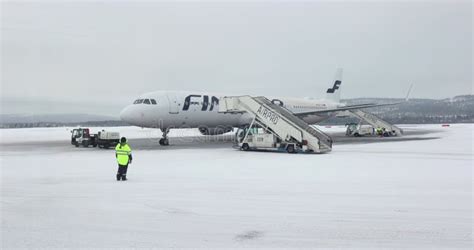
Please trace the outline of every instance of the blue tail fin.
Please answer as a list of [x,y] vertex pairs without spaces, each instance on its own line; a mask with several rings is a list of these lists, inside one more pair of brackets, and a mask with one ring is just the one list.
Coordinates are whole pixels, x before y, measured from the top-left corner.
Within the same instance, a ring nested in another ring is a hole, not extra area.
[[326,99],[331,100],[335,102],[339,102],[340,101],[340,97],[342,80],[343,70],[342,68],[338,68],[335,75],[335,79],[331,88],[328,88],[326,92]]

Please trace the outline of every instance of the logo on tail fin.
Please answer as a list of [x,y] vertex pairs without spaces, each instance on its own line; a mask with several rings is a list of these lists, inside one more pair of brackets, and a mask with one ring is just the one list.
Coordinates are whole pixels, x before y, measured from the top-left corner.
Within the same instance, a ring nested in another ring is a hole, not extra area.
[[327,89],[327,93],[334,93],[335,91],[335,90],[339,89],[340,84],[341,86],[341,82],[340,80],[336,80],[332,88]]

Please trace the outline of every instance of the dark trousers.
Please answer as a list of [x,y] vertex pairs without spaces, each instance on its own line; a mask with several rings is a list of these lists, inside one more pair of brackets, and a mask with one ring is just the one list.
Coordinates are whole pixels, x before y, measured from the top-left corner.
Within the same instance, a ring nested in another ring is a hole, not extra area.
[[119,165],[117,175],[117,180],[123,179],[121,180],[126,180],[126,176],[128,167],[128,163],[127,165]]

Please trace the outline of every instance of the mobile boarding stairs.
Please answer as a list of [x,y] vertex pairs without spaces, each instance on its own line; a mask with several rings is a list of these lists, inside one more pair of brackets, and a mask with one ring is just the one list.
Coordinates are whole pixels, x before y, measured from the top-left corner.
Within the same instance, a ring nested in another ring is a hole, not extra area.
[[338,115],[345,116],[349,115],[360,119],[360,120],[365,122],[370,125],[374,128],[378,128],[385,129],[386,133],[388,133],[387,136],[400,136],[403,134],[403,130],[400,128],[390,123],[371,113],[369,113],[359,109],[355,110],[352,110],[340,112],[339,113]]
[[305,152],[324,153],[332,151],[332,138],[316,128],[312,127],[301,119],[292,114],[292,112],[281,106],[272,103],[271,101],[264,97],[238,96],[231,96],[229,97],[222,97],[219,102],[219,112],[224,113],[239,113],[246,112],[254,116],[253,122],[278,137],[284,143],[288,143],[295,144]]

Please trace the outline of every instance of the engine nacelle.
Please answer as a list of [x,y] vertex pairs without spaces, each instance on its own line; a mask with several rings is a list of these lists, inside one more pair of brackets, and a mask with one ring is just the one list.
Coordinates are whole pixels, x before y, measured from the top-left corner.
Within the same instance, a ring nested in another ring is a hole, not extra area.
[[233,129],[232,127],[227,127],[217,126],[219,127],[210,128],[204,127],[200,127],[198,128],[200,133],[203,135],[220,135],[234,130]]

